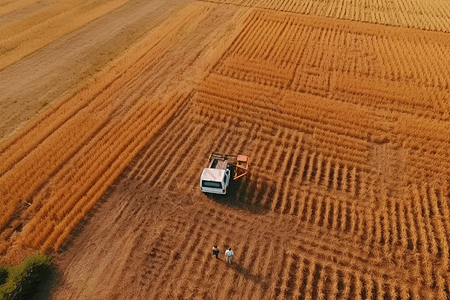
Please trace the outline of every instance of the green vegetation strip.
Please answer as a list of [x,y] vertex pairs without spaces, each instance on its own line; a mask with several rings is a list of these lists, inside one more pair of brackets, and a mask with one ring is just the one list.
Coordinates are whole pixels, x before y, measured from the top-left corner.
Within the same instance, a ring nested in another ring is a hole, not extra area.
[[50,274],[54,266],[53,257],[40,254],[33,254],[24,259],[22,263],[16,266],[8,267],[4,267],[0,266],[0,300],[6,299],[10,300],[14,299],[31,299],[36,292],[39,286]]

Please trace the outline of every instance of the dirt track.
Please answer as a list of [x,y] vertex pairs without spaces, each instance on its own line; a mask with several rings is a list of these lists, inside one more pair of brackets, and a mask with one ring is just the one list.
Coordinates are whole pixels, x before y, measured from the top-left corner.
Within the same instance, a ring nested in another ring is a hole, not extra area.
[[[155,1],[131,1],[113,11],[109,12],[81,28],[65,35],[0,71],[0,84],[2,91],[0,98],[0,141],[8,136],[11,132],[24,125],[38,113],[64,94],[69,95],[84,85],[89,78],[119,56],[134,43],[172,14],[181,9],[190,1],[185,0],[169,1],[153,0]],[[0,17],[11,22],[10,13]],[[14,19],[24,17],[16,11]],[[33,12],[27,11],[22,13],[27,15]]]

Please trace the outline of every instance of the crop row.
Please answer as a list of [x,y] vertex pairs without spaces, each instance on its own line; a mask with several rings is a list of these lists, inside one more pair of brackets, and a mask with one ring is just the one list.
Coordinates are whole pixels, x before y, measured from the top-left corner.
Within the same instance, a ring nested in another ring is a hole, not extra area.
[[447,119],[448,115],[447,109],[442,107],[436,100],[439,97],[433,97],[430,89],[422,87],[409,85],[404,83],[388,81],[389,80],[377,80],[375,85],[375,80],[364,80],[355,76],[343,75],[335,76],[331,93],[336,100],[363,105],[385,111],[437,119]]
[[[369,187],[355,198],[348,198],[348,194],[335,193],[342,190],[342,186],[328,192],[320,186],[315,185],[303,187],[298,186],[301,182],[295,182],[290,185],[287,197],[290,201],[288,206],[272,203],[274,210],[286,213],[293,213],[298,215],[299,221],[339,234],[348,234],[354,241],[370,247],[377,245],[388,248],[400,247],[404,251],[412,251],[422,254],[421,263],[428,266],[434,261],[434,265],[444,270],[448,264],[448,245],[446,239],[448,228],[448,219],[445,215],[448,209],[444,199],[439,199],[441,194],[436,194],[436,190],[421,186],[419,191],[418,186],[413,186],[410,197],[403,200],[387,198]],[[275,197],[274,202],[282,202]],[[279,195],[279,191],[275,191],[275,195]],[[342,174],[346,171],[344,167]],[[370,201],[366,205],[365,201]]]
[[[264,11],[255,11],[247,20],[243,29],[216,67],[215,72],[235,79],[252,82],[273,88],[290,89],[343,101],[401,113],[416,114],[441,119],[449,116],[446,101],[449,95],[445,91],[449,85],[445,75],[449,72],[446,53],[449,41],[445,36],[428,36],[409,31],[405,29],[400,38],[393,38],[400,33],[368,24],[361,27],[341,21],[331,22],[286,14],[284,18],[277,14]],[[292,31],[302,38],[293,41]]]
[[[134,157],[143,147],[158,131],[177,110],[187,95],[175,95],[170,104],[166,106],[155,107],[151,105],[139,104],[119,123],[104,127],[95,140],[88,144],[86,149],[78,154],[86,157],[82,160],[78,160],[78,155],[73,157],[73,164],[78,167],[60,170],[59,177],[54,178],[54,186],[58,189],[53,195],[47,196],[45,201],[24,229],[22,243],[29,246],[35,247],[42,244],[41,251],[45,251],[51,247],[57,250],[80,220],[87,214],[92,206],[98,201],[105,191]],[[74,185],[77,181],[84,184]],[[46,230],[39,230],[39,228],[46,228]],[[76,186],[76,190],[72,189]]]
[[[377,124],[377,118],[372,117],[366,111],[359,109],[355,106],[319,98],[315,97],[310,97],[297,93],[289,92],[285,92],[282,98],[273,95],[280,91],[275,88],[248,82],[244,82],[230,78],[214,74],[209,76],[198,88],[199,91],[208,95],[229,98],[228,102],[233,101],[237,108],[245,107],[250,113],[259,108],[268,111],[269,115],[255,115],[256,119],[271,119],[269,118],[291,120],[299,123],[312,121],[321,122],[325,128],[329,128],[333,126],[342,133],[349,134],[361,139],[367,138],[367,133],[361,131],[366,131],[372,133],[377,130],[381,130],[380,125]],[[229,89],[232,85],[235,89]],[[354,118],[347,118],[352,115]]]
[[447,17],[450,12],[450,5],[437,1],[430,1],[425,5],[421,1],[415,0],[381,1],[358,0],[358,1],[343,0],[337,1],[306,1],[300,2],[292,0],[275,1],[263,0],[252,1],[244,0],[203,0],[208,2],[225,3],[243,6],[256,7],[285,12],[291,12],[309,15],[329,17],[355,21],[361,21],[370,23],[421,29],[446,32],[450,32],[450,22]]
[[275,67],[275,66],[270,67],[256,62],[251,62],[244,59],[234,58],[225,61],[223,66],[218,67],[215,71],[221,75],[245,81],[254,82],[259,83],[263,85],[286,88],[290,83],[291,78],[293,74],[293,69]]
[[[235,88],[236,94],[226,89],[229,79],[215,80],[207,79],[208,86],[199,86],[199,92],[195,99],[202,105],[209,105],[207,110],[219,112],[225,115],[235,115],[249,123],[256,122],[264,127],[281,126],[313,134],[316,145],[322,144],[329,153],[334,151],[327,146],[348,148],[352,157],[360,163],[364,163],[367,158],[368,144],[367,140],[368,136],[365,131],[377,133],[367,123],[367,118],[355,118],[355,113],[352,120],[347,123],[345,115],[351,113],[338,107],[330,111],[327,101],[308,101],[300,98],[295,106],[294,96],[290,99],[286,97],[280,102],[274,100],[263,94],[259,97],[255,86],[252,88],[244,86],[240,89],[237,82]],[[348,155],[342,152],[338,155]],[[214,91],[211,86],[215,86]],[[254,94],[255,99],[251,99]],[[259,98],[263,98],[262,102]]]
[[[56,131],[52,134],[41,144],[18,163],[1,178],[1,188],[9,191],[3,199],[1,205],[3,206],[1,218],[0,228],[6,224],[13,213],[18,203],[23,199],[29,199],[42,184],[59,168],[79,150],[81,143],[89,141],[90,137],[107,121],[110,112],[103,111],[89,117],[87,114],[79,114],[68,122],[63,128]],[[72,126],[78,128],[78,131],[68,133],[64,129]],[[116,109],[112,106],[111,109]]]

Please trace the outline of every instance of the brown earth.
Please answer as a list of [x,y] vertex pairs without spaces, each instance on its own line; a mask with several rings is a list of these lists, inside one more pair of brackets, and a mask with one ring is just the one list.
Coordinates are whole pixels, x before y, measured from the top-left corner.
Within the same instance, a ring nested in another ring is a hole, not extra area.
[[[273,290],[277,282],[282,260],[285,256],[289,239],[297,234],[295,218],[288,218],[281,220],[273,215],[261,215],[238,207],[228,206],[211,198],[201,197],[197,194],[187,195],[181,191],[171,192],[158,190],[147,184],[129,180],[125,177],[117,182],[74,234],[72,241],[62,248],[57,260],[61,275],[60,285],[53,294],[53,299],[172,299],[178,297],[186,299],[212,299],[216,297],[242,299],[241,293],[265,295]],[[232,247],[236,255],[232,265],[226,265],[223,253],[227,247]],[[211,257],[211,248],[216,244],[221,250],[219,261]],[[265,265],[266,270],[261,275],[257,271]]]

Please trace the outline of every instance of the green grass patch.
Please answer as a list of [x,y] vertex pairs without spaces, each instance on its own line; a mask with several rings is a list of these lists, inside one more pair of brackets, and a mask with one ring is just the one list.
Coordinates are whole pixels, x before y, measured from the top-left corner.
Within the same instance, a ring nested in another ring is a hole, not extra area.
[[7,300],[32,299],[40,284],[48,278],[54,267],[53,257],[40,254],[33,254],[24,259],[22,263],[16,266],[8,267],[0,267],[0,300]]

